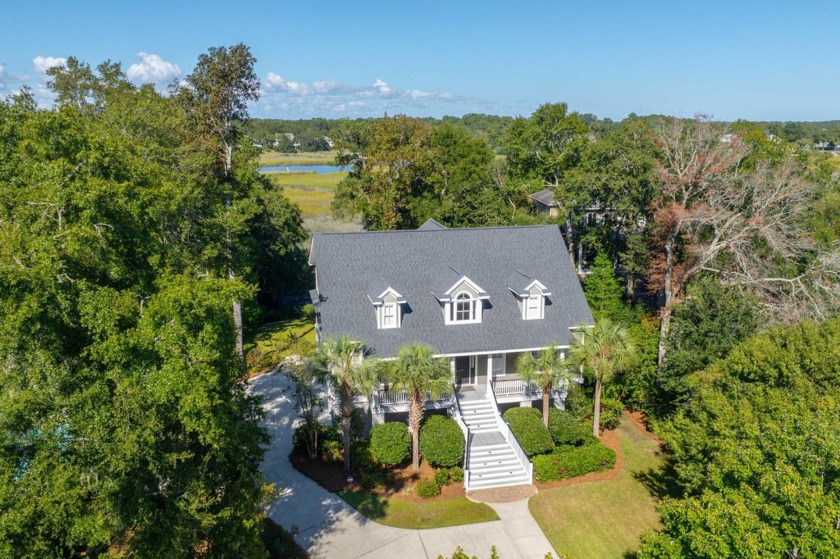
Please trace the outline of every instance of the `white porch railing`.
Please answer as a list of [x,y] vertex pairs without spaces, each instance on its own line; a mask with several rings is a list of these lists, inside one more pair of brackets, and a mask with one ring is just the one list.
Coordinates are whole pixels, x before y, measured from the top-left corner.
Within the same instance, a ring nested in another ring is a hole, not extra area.
[[534,393],[533,392],[535,388],[534,383],[520,379],[515,378],[513,379],[497,379],[491,380],[494,395],[498,396],[517,395]]
[[533,484],[533,464],[528,458],[514,434],[507,423],[503,419],[499,412],[498,405],[496,400],[495,393],[493,393],[490,400],[493,406],[495,413],[495,417],[498,428],[505,440],[509,443],[521,465],[523,466],[528,475],[528,483]]
[[[407,391],[393,391],[389,389],[379,389],[377,391],[378,401],[379,405],[387,405],[385,406],[408,404],[410,403],[410,398]],[[438,398],[432,398],[431,393],[427,393],[427,402],[445,402],[451,400],[453,393],[445,392],[438,395]]]
[[461,429],[464,436],[465,441],[463,462],[464,482],[465,490],[468,491],[471,489],[470,481],[469,460],[469,453],[473,435],[470,429],[464,421],[455,387],[453,384],[454,405],[451,409],[455,420]]

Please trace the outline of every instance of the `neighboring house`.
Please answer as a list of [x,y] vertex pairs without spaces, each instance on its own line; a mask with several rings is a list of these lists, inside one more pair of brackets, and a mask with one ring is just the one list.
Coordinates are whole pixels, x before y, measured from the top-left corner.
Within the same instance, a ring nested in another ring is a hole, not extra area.
[[[570,346],[578,328],[594,323],[557,225],[449,229],[430,219],[418,230],[315,234],[308,262],[315,267],[316,289],[312,292],[318,338],[346,335],[366,342],[366,355],[392,360],[402,345],[421,342],[430,345],[438,356],[448,359],[453,373],[453,393],[427,403],[428,409],[445,409],[460,422],[467,441],[466,482],[468,489],[530,482],[531,465],[500,417],[500,409],[540,401],[541,393],[516,375],[516,360],[522,353],[539,351],[554,344],[563,352]],[[408,404],[407,394],[390,391],[386,381],[364,403],[373,423],[404,419]],[[554,405],[561,407],[565,393],[559,390],[554,396]]]
[[542,212],[547,212],[552,217],[558,217],[558,208],[552,190],[548,189],[544,189],[529,195],[530,198],[534,201],[537,211]]

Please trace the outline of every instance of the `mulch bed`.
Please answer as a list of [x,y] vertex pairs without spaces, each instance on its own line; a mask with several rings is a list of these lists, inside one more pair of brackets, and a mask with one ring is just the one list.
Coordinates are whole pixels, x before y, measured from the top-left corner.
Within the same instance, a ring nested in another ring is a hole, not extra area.
[[354,482],[348,482],[348,473],[344,471],[342,463],[332,463],[299,455],[291,454],[290,459],[295,468],[327,490],[333,492],[345,491],[350,492],[361,492],[384,498],[390,498],[416,502],[425,502],[436,501],[465,496],[463,484],[456,483],[442,487],[440,496],[430,499],[424,499],[414,494],[414,489],[418,481],[422,479],[433,479],[436,471],[427,463],[421,462],[419,472],[414,472],[410,464],[403,468],[391,470],[390,480],[384,485],[371,490],[363,488],[358,481],[358,476],[354,473],[349,474],[354,478]]
[[[436,501],[465,496],[463,484],[457,483],[442,487],[440,495],[432,499],[424,499],[414,494],[414,488],[420,479],[433,478],[435,471],[428,463],[421,462],[419,472],[413,472],[411,465],[391,471],[390,481],[383,486],[370,490],[365,489],[355,480],[359,477],[353,473],[354,482],[347,482],[348,475],[340,463],[332,463],[293,454],[290,459],[294,467],[326,489],[332,492],[347,491],[367,493],[385,498],[392,498],[415,502],[423,502]],[[534,484],[539,490],[613,479],[623,471],[624,457],[619,438],[616,430],[606,430],[601,434],[600,443],[616,452],[616,462],[612,469],[600,472],[594,472],[574,478],[544,482],[534,480]],[[661,444],[661,440],[647,429],[647,416],[640,412],[632,412],[625,410],[622,417],[632,422],[634,426],[651,439]]]

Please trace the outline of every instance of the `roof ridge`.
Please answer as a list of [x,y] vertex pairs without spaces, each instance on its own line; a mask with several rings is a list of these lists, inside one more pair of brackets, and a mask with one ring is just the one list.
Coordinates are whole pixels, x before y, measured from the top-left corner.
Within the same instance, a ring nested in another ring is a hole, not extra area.
[[316,235],[354,235],[377,234],[400,233],[447,233],[461,231],[488,230],[514,230],[544,228],[555,228],[559,229],[559,226],[555,224],[535,224],[533,225],[493,226],[483,227],[448,228],[439,230],[433,229],[420,230],[418,229],[409,229],[387,230],[337,232],[318,232],[313,234],[313,238]]

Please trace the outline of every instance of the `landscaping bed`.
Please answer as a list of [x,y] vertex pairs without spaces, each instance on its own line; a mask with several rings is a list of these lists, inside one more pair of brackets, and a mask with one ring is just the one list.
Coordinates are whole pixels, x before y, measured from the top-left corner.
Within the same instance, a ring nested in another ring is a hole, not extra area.
[[[421,502],[440,501],[465,496],[463,484],[451,484],[441,487],[441,493],[436,497],[425,499],[418,496],[415,491],[417,483],[422,479],[433,479],[435,475],[435,469],[425,462],[421,462],[419,472],[414,472],[411,465],[400,468],[389,470],[384,484],[373,488],[364,488],[360,482],[360,476],[353,472],[349,474],[343,470],[343,465],[339,462],[328,462],[318,458],[314,459],[293,453],[290,458],[295,468],[308,477],[329,491],[336,493],[364,493],[379,497],[396,499],[414,502]],[[347,481],[348,475],[354,477],[352,482]]]

